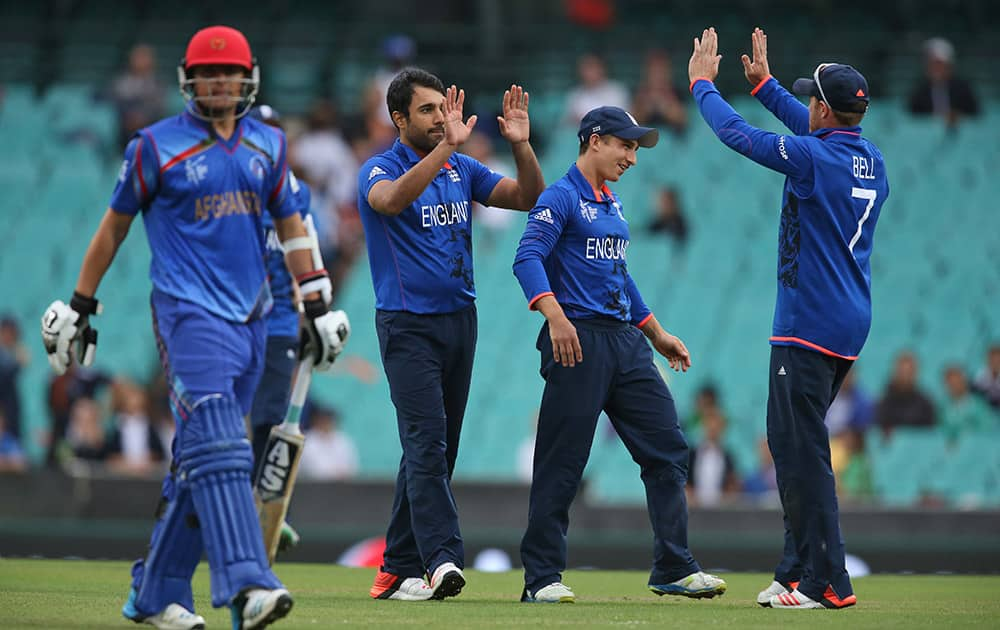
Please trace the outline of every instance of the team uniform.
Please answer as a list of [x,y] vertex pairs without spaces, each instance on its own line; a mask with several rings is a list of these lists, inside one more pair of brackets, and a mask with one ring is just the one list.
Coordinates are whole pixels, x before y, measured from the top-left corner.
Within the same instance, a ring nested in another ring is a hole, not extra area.
[[[778,289],[773,325],[767,422],[768,443],[774,458],[785,517],[785,555],[775,571],[775,580],[786,587],[798,583],[798,592],[825,606],[837,608],[853,604],[856,599],[844,564],[844,544],[841,536],[825,414],[868,336],[871,321],[870,266],[874,229],[889,190],[882,156],[877,147],[862,137],[860,127],[826,128],[809,132],[809,110],[772,77],[767,77],[752,92],[793,134],[772,134],[750,126],[729,106],[709,80],[696,79],[690,88],[706,121],[724,144],[762,165],[786,175],[779,232]],[[867,103],[867,83],[856,94]],[[780,600],[777,605],[796,606],[795,602]]]
[[527,529],[521,542],[521,556],[525,571],[525,590],[521,601],[535,601],[538,591],[559,582],[566,565],[567,516],[588,459],[600,411],[606,411],[620,437],[640,467],[654,533],[654,560],[649,585],[665,585],[701,571],[687,547],[687,511],[684,490],[687,475],[688,447],[680,428],[672,396],[654,365],[651,349],[640,329],[652,316],[628,271],[626,253],[631,235],[619,198],[605,186],[596,191],[574,164],[566,175],[544,191],[530,214],[512,267],[531,306],[544,296],[554,296],[576,329],[585,360],[569,368],[554,361],[548,324],[543,325],[537,341],[545,387],[539,413]]
[[[281,422],[288,407],[292,378],[298,358],[299,340],[299,312],[294,302],[294,289],[293,280],[285,261],[285,253],[270,214],[263,214],[262,220],[266,250],[266,261],[267,275],[273,299],[273,307],[267,318],[266,346],[264,368],[251,409],[252,444],[255,462],[259,462],[266,444],[271,426]],[[294,206],[304,220],[309,215],[311,192],[307,185],[296,178],[289,168],[289,189]]]
[[267,327],[265,317],[273,306],[265,269],[264,212],[283,219],[298,211],[289,183],[284,134],[250,118],[239,119],[229,141],[218,136],[210,124],[185,112],[139,131],[128,146],[110,206],[115,213],[135,215],[141,211],[152,256],[151,268],[153,320],[160,356],[170,389],[170,403],[177,427],[171,471],[163,483],[161,504],[148,555],[133,566],[133,593],[123,612],[133,619],[143,619],[176,602],[193,611],[191,578],[203,552],[209,557],[213,606],[227,605],[248,586],[275,590],[282,586],[268,566],[251,490],[252,454],[243,418],[248,413],[262,371]]
[[[471,201],[485,204],[502,177],[474,159],[455,152],[419,197],[395,218],[373,211],[367,199],[375,183],[399,178],[421,160],[417,153],[397,139],[391,149],[368,160],[360,170],[358,205],[365,234],[376,301],[376,323],[381,355],[396,410],[399,435],[403,451],[387,535],[382,572],[403,578],[417,578],[447,563],[464,566],[464,549],[450,485],[470,383],[477,333],[473,270]],[[376,582],[381,597],[392,594]]]

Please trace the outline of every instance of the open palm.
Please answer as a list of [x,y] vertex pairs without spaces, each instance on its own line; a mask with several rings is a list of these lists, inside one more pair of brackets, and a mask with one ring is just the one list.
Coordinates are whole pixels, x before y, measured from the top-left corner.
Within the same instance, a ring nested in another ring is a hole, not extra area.
[[444,124],[445,142],[452,146],[458,146],[464,143],[468,138],[477,121],[477,115],[470,116],[467,122],[463,122],[463,112],[465,95],[464,90],[460,90],[452,84],[446,91],[444,106]]
[[528,141],[530,134],[530,124],[528,112],[529,95],[522,87],[515,84],[505,91],[503,99],[503,115],[497,118],[501,134],[510,144],[516,144]]

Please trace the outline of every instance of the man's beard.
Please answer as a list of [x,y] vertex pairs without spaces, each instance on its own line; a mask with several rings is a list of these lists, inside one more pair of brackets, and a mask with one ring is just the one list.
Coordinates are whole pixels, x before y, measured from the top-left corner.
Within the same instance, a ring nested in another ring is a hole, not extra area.
[[419,135],[412,136],[408,134],[408,139],[411,145],[423,152],[428,153],[434,150],[443,139],[443,135],[441,138],[437,139],[432,138],[427,132]]

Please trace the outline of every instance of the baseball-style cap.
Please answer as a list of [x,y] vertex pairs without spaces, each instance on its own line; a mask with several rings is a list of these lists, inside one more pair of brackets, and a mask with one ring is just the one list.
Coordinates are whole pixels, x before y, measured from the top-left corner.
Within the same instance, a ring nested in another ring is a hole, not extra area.
[[254,62],[248,41],[240,31],[227,26],[218,25],[201,29],[190,40],[186,50],[183,66],[187,69],[199,65],[235,65],[250,70],[254,67]]
[[802,96],[814,96],[823,101],[835,111],[844,112],[865,113],[869,102],[869,91],[867,82],[863,75],[850,65],[831,63],[818,64],[811,78],[800,78],[795,80],[792,86],[792,93]]
[[622,108],[610,106],[602,106],[589,111],[583,118],[580,125],[578,136],[581,142],[585,142],[592,134],[609,135],[628,140],[637,140],[640,147],[651,148],[657,144],[659,133],[657,129],[639,126],[635,118]]

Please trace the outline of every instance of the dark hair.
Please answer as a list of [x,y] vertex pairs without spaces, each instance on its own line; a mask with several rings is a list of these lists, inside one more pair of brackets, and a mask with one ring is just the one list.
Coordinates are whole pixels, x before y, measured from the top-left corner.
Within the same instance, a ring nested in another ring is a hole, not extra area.
[[858,126],[865,115],[863,112],[847,112],[832,110],[835,119],[841,124],[845,126]]
[[390,117],[394,111],[398,111],[408,119],[410,106],[414,92],[414,85],[433,89],[445,95],[445,88],[441,80],[436,76],[419,68],[407,67],[394,77],[387,90],[386,101]]

